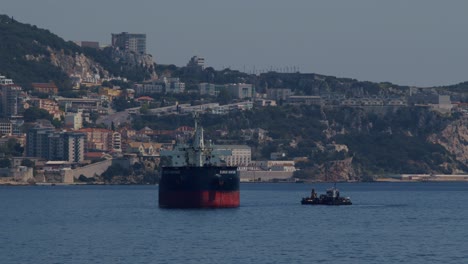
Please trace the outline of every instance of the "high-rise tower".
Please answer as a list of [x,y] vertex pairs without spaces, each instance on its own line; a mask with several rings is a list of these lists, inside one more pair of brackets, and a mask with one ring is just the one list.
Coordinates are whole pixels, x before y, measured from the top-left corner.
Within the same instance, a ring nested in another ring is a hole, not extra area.
[[121,32],[123,33],[116,34],[112,34],[112,46],[126,51],[132,51],[136,53],[142,54],[146,54],[146,34],[133,34],[126,32]]

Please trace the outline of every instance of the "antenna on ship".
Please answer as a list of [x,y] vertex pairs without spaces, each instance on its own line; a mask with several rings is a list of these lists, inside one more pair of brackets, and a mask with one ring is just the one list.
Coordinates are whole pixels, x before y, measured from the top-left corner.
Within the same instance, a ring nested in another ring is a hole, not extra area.
[[195,122],[195,131],[197,130],[199,121],[200,119],[199,114],[198,112],[194,112],[193,114],[193,118]]

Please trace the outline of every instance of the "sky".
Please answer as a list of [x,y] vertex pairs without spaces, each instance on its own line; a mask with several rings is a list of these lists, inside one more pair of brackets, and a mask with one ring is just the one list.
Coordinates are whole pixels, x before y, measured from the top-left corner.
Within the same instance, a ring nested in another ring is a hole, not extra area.
[[147,50],[159,64],[185,65],[194,54],[205,58],[206,65],[219,70],[228,67],[246,72],[274,70],[281,71],[297,70],[307,73],[314,73],[352,78],[364,81],[391,82],[396,84],[426,87],[453,84],[468,80],[468,1],[464,0],[385,0],[238,0],[234,1],[216,0],[172,0],[168,1],[150,0],[73,0],[1,0],[0,13],[12,16],[19,21],[47,29],[66,40],[86,41],[98,41],[102,44],[111,44],[111,33],[129,32],[134,33],[147,33]]

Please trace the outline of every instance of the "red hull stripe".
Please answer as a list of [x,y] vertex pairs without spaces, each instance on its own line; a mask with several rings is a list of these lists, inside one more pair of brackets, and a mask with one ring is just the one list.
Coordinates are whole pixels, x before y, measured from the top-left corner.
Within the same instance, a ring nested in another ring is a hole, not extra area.
[[239,191],[159,191],[159,206],[165,208],[232,208],[239,207],[240,203],[240,196]]

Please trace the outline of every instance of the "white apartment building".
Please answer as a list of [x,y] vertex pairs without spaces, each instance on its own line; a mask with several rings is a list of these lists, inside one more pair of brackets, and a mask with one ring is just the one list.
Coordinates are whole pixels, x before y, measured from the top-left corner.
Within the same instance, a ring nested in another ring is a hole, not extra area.
[[216,145],[215,148],[221,150],[228,150],[232,151],[232,155],[230,156],[222,156],[222,159],[225,160],[226,164],[229,166],[249,166],[247,165],[251,163],[251,149],[249,146],[245,145]]
[[83,119],[82,112],[77,112],[79,113],[67,113],[65,116],[65,126],[73,129],[74,130],[81,129],[83,126]]
[[135,91],[135,95],[137,96],[153,94],[158,93],[163,93],[165,84],[162,82],[153,82],[151,83],[135,84],[133,88]]
[[223,84],[200,83],[199,86],[199,91],[201,95],[207,95],[216,96],[224,89],[228,91],[233,97],[238,99],[251,98],[253,97],[253,88],[252,84],[239,83]]

